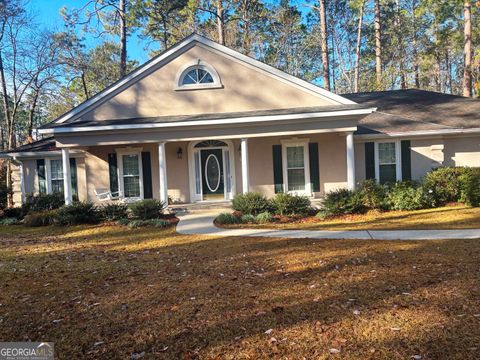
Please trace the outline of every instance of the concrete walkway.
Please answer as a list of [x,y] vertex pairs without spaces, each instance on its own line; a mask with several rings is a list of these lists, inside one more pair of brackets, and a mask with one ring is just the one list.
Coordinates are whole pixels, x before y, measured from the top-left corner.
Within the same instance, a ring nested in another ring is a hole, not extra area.
[[303,238],[328,239],[350,239],[373,240],[426,240],[449,239],[480,239],[480,229],[438,230],[367,230],[345,231],[307,230],[289,230],[267,229],[224,229],[216,227],[213,223],[214,220],[219,213],[218,211],[210,211],[208,212],[198,212],[189,214],[179,215],[180,221],[177,226],[177,232],[181,234],[194,235],[237,236],[262,237]]

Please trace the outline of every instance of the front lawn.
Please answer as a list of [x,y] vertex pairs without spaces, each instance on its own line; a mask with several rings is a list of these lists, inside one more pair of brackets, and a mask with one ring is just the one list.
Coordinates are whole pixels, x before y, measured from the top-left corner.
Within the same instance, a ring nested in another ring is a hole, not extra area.
[[314,216],[303,218],[296,220],[285,219],[285,221],[273,222],[262,224],[239,224],[219,225],[223,227],[234,228],[240,228],[244,227],[253,228],[299,229],[306,230],[370,230],[421,229],[429,230],[430,229],[480,229],[480,208],[473,208],[462,205],[453,205],[438,208],[417,210],[413,211],[389,211],[385,212],[371,211],[366,214],[357,214],[328,217],[324,219]]
[[0,228],[0,340],[5,341],[54,341],[58,359],[198,359],[411,359],[478,359],[480,348],[480,242],[473,240],[406,242],[295,239],[198,237],[179,235],[172,229],[141,228],[133,229],[116,226],[96,226],[29,228],[11,226]]

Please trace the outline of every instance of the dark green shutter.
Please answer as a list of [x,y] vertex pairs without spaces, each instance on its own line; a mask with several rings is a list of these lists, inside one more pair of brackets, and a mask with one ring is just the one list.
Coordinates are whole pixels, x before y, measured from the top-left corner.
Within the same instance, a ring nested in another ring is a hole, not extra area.
[[78,201],[78,187],[77,174],[76,159],[74,158],[70,158],[70,164],[71,182],[72,192],[72,196],[74,200]]
[[319,167],[319,162],[318,143],[309,143],[309,158],[310,176],[310,180],[312,188],[312,192],[319,192],[320,190]]
[[115,153],[109,153],[108,156],[109,170],[110,190],[112,194],[113,194],[119,191],[118,186],[118,174],[117,167],[118,169],[117,162],[117,154]]
[[142,162],[143,184],[144,199],[149,199],[153,197],[152,190],[152,182],[151,163],[151,159],[150,152],[142,152]]
[[36,162],[37,173],[38,183],[39,192],[40,194],[44,194],[47,192],[45,170],[45,160],[43,159],[38,159]]
[[401,154],[402,176],[402,180],[411,180],[411,157],[410,140],[402,140],[401,143]]
[[274,145],[272,146],[273,154],[273,173],[274,187],[275,193],[283,192],[283,178],[282,155],[282,146],[280,145]]
[[375,161],[374,146],[374,142],[368,142],[366,143],[365,144],[365,163],[366,175],[366,179],[375,179]]

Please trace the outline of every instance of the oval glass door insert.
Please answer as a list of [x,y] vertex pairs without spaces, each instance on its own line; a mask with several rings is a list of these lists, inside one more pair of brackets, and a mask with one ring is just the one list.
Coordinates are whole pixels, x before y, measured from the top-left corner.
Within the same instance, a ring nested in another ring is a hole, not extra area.
[[213,193],[217,191],[220,185],[220,180],[221,173],[220,164],[218,158],[214,154],[210,154],[207,158],[205,164],[205,174],[206,184],[209,190]]

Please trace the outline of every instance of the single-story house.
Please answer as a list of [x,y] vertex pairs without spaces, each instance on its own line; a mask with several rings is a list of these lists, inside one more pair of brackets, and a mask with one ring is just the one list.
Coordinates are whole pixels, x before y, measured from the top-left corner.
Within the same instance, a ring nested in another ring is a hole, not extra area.
[[270,197],[281,191],[301,194],[314,198],[341,187],[354,188],[359,181],[372,177],[382,182],[406,179],[419,179],[432,168],[443,165],[480,166],[480,101],[461,97],[418,90],[392,91],[337,95],[198,35],[194,34],[173,46],[85,102],[38,130],[47,138],[2,154],[15,160],[14,202],[19,205],[28,193],[64,192],[66,204],[75,199],[94,202],[117,197],[127,200],[156,198],[174,203],[229,200],[236,194],[249,191],[259,191]]

